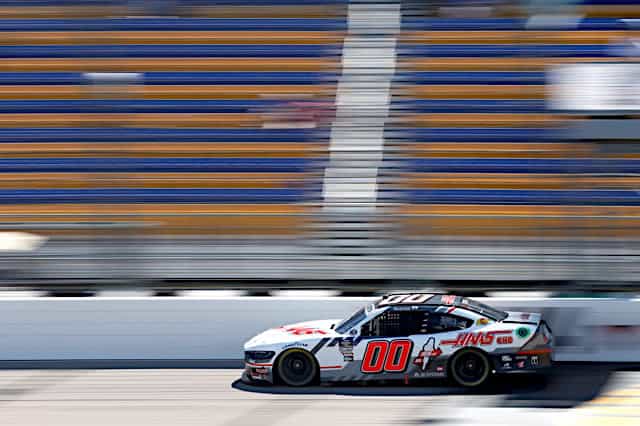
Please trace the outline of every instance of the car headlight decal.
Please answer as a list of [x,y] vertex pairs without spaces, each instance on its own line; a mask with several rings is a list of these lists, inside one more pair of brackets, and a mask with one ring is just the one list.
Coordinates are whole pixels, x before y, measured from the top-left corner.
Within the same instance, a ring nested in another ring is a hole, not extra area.
[[245,361],[267,361],[271,359],[272,359],[276,352],[272,351],[245,351]]

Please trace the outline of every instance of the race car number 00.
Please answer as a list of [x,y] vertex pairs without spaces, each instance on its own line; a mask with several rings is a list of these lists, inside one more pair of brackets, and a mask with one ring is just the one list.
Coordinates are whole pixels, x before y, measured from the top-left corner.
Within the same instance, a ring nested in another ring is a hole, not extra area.
[[364,373],[396,372],[394,373],[402,372],[406,369],[413,344],[411,340],[395,340],[390,342],[385,340],[371,341],[367,345],[360,370]]

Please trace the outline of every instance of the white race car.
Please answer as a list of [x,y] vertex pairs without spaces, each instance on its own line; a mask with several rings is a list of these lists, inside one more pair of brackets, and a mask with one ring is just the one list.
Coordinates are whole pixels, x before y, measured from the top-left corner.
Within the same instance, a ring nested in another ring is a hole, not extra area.
[[292,386],[304,386],[320,382],[379,380],[409,380],[417,378],[451,378],[460,385],[470,387],[481,386],[495,373],[535,372],[551,366],[552,360],[553,337],[549,328],[538,313],[503,312],[467,298],[453,295],[416,294],[389,294],[375,303],[362,308],[345,320],[325,320],[300,323],[267,330],[253,338],[244,345],[245,370],[242,379],[249,383],[258,382],[277,383]]

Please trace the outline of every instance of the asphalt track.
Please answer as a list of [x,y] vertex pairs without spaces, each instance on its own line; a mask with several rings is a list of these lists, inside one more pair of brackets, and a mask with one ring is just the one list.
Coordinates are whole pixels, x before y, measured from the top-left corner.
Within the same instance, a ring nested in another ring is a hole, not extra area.
[[547,380],[515,377],[482,392],[472,392],[450,387],[445,383],[418,383],[409,385],[316,387],[299,390],[280,388],[247,386],[237,381],[241,371],[236,369],[130,369],[75,370],[71,369],[33,370],[29,369],[0,371],[0,425],[119,425],[227,425],[231,426],[250,425],[270,426],[355,425],[535,425],[640,425],[640,376],[639,372],[617,372],[601,365],[562,366]]

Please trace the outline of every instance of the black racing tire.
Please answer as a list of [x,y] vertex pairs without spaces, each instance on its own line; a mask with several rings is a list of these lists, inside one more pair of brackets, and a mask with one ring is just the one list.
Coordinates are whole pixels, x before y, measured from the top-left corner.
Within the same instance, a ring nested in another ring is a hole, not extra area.
[[279,381],[288,386],[295,387],[303,387],[312,384],[317,378],[319,369],[318,364],[314,356],[306,350],[294,348],[287,351],[280,356],[276,363],[276,370]]
[[449,371],[454,382],[461,386],[471,388],[476,387],[480,387],[487,384],[491,374],[491,365],[487,355],[478,350],[470,349],[463,349],[454,354],[450,362]]

